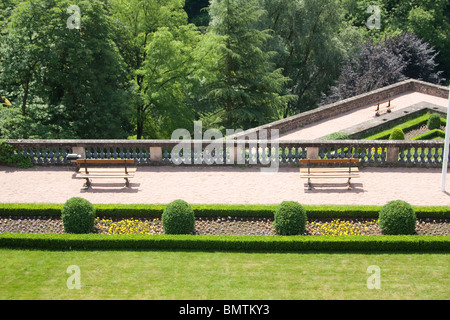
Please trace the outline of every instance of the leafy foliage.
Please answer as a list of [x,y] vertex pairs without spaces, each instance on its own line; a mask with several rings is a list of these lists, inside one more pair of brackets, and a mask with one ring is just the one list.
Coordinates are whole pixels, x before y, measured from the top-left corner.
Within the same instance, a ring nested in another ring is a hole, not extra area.
[[292,201],[283,201],[277,208],[274,213],[274,219],[273,224],[277,234],[284,235],[296,235],[303,234],[305,230],[307,219],[306,211],[303,206],[296,202]]
[[80,234],[85,233],[89,233],[93,230],[95,217],[95,208],[90,202],[85,199],[77,197],[74,197],[66,201],[61,211],[61,216],[64,228],[67,233],[75,233]]
[[[41,1],[3,0],[0,5],[0,95],[9,99],[13,106],[0,106],[0,138],[170,138],[174,128],[191,128],[194,121],[201,120],[209,128],[245,129],[315,108],[321,104],[334,102],[408,78],[413,78],[438,84],[445,83],[450,67],[450,5],[447,0],[426,1],[356,0],[213,0],[208,7],[208,1],[158,0],[57,0]],[[81,29],[69,29],[67,8],[75,3],[81,10]],[[380,8],[380,29],[368,29],[366,23],[371,13],[366,10],[372,4]]]
[[163,227],[166,234],[187,234],[193,231],[195,222],[194,212],[192,208],[189,204],[182,200],[175,200],[167,205],[162,214],[161,218]]
[[416,224],[416,216],[414,210],[411,205],[403,201],[399,200],[395,200],[390,202],[381,208],[379,215],[379,225],[382,230],[385,234],[392,235],[406,235],[414,233]]
[[441,119],[440,115],[436,114],[431,114],[427,122],[427,126],[429,130],[438,129],[440,129],[441,125]]
[[389,137],[389,140],[405,140],[405,136],[403,130],[399,128],[394,128],[391,133]]
[[8,166],[11,166],[19,168],[29,168],[33,166],[31,160],[29,156],[24,154],[18,154],[16,149],[5,141],[0,139],[0,164],[4,164]]
[[282,75],[282,70],[275,67],[272,59],[275,52],[266,50],[265,46],[272,37],[269,30],[257,28],[257,23],[267,12],[259,6],[257,0],[246,1],[242,0],[212,0],[210,8],[211,21],[210,25],[212,32],[223,37],[223,45],[218,47],[219,55],[217,65],[213,68],[218,77],[208,87],[208,99],[213,102],[214,108],[220,115],[222,125],[227,128],[237,128],[246,129],[263,124],[275,118],[275,110],[282,107],[291,97],[282,93],[283,88],[289,79]]

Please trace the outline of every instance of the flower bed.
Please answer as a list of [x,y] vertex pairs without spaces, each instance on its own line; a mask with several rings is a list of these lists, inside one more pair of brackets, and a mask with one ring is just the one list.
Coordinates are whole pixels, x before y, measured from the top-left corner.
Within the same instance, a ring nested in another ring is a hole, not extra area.
[[[194,235],[276,235],[273,225],[273,219],[265,217],[228,217],[200,217],[196,218]],[[379,235],[383,234],[377,223],[377,219],[357,218],[346,219],[328,218],[308,219],[305,235],[333,235],[337,236],[356,235]],[[116,235],[125,234],[139,234],[143,235],[164,234],[160,218],[97,218],[95,222],[95,229],[93,233]],[[56,217],[40,216],[33,217],[25,216],[5,216],[0,219],[0,233],[47,233],[60,234],[65,233],[61,219]],[[450,236],[450,220],[445,218],[418,218],[416,226],[416,235],[431,235]]]

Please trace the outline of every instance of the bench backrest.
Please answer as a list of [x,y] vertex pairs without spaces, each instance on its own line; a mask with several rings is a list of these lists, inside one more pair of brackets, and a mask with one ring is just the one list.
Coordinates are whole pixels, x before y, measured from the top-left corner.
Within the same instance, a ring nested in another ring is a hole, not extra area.
[[84,163],[89,164],[134,164],[134,159],[77,159],[77,163],[82,164]]
[[312,164],[316,164],[341,163],[345,163],[349,164],[354,163],[359,163],[360,161],[360,159],[354,158],[345,158],[341,159],[302,159],[301,158],[300,163]]

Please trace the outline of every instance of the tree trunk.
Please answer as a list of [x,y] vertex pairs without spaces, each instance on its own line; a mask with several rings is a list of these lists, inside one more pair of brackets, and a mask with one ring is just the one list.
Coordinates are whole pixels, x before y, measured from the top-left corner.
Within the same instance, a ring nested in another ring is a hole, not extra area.
[[24,85],[24,96],[22,106],[22,116],[25,116],[26,114],[26,107],[29,91],[29,79],[27,79]]

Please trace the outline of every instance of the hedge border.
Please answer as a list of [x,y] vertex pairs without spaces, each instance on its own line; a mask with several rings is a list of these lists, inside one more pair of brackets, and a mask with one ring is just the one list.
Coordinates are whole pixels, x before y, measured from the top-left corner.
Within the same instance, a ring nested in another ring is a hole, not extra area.
[[181,250],[204,251],[273,252],[365,252],[450,252],[450,237],[444,236],[319,236],[210,236],[188,235],[155,235],[151,236],[135,235],[113,235],[113,236],[94,234],[75,235],[71,234],[22,234],[6,233],[0,235],[0,248],[21,249],[60,250]]
[[[191,205],[194,211],[196,217],[211,217],[226,216],[249,217],[267,217],[272,218],[277,205],[230,205],[214,204],[212,205]],[[335,205],[303,205],[307,211],[308,219],[323,218],[378,218],[378,214],[382,206]],[[149,217],[160,217],[166,205],[152,204],[94,204],[97,217],[119,217],[123,218],[132,217],[136,218]],[[34,204],[0,203],[0,216],[45,216],[60,217],[63,204]],[[431,206],[429,207],[413,206],[416,213],[417,218],[450,218],[450,206]]]

